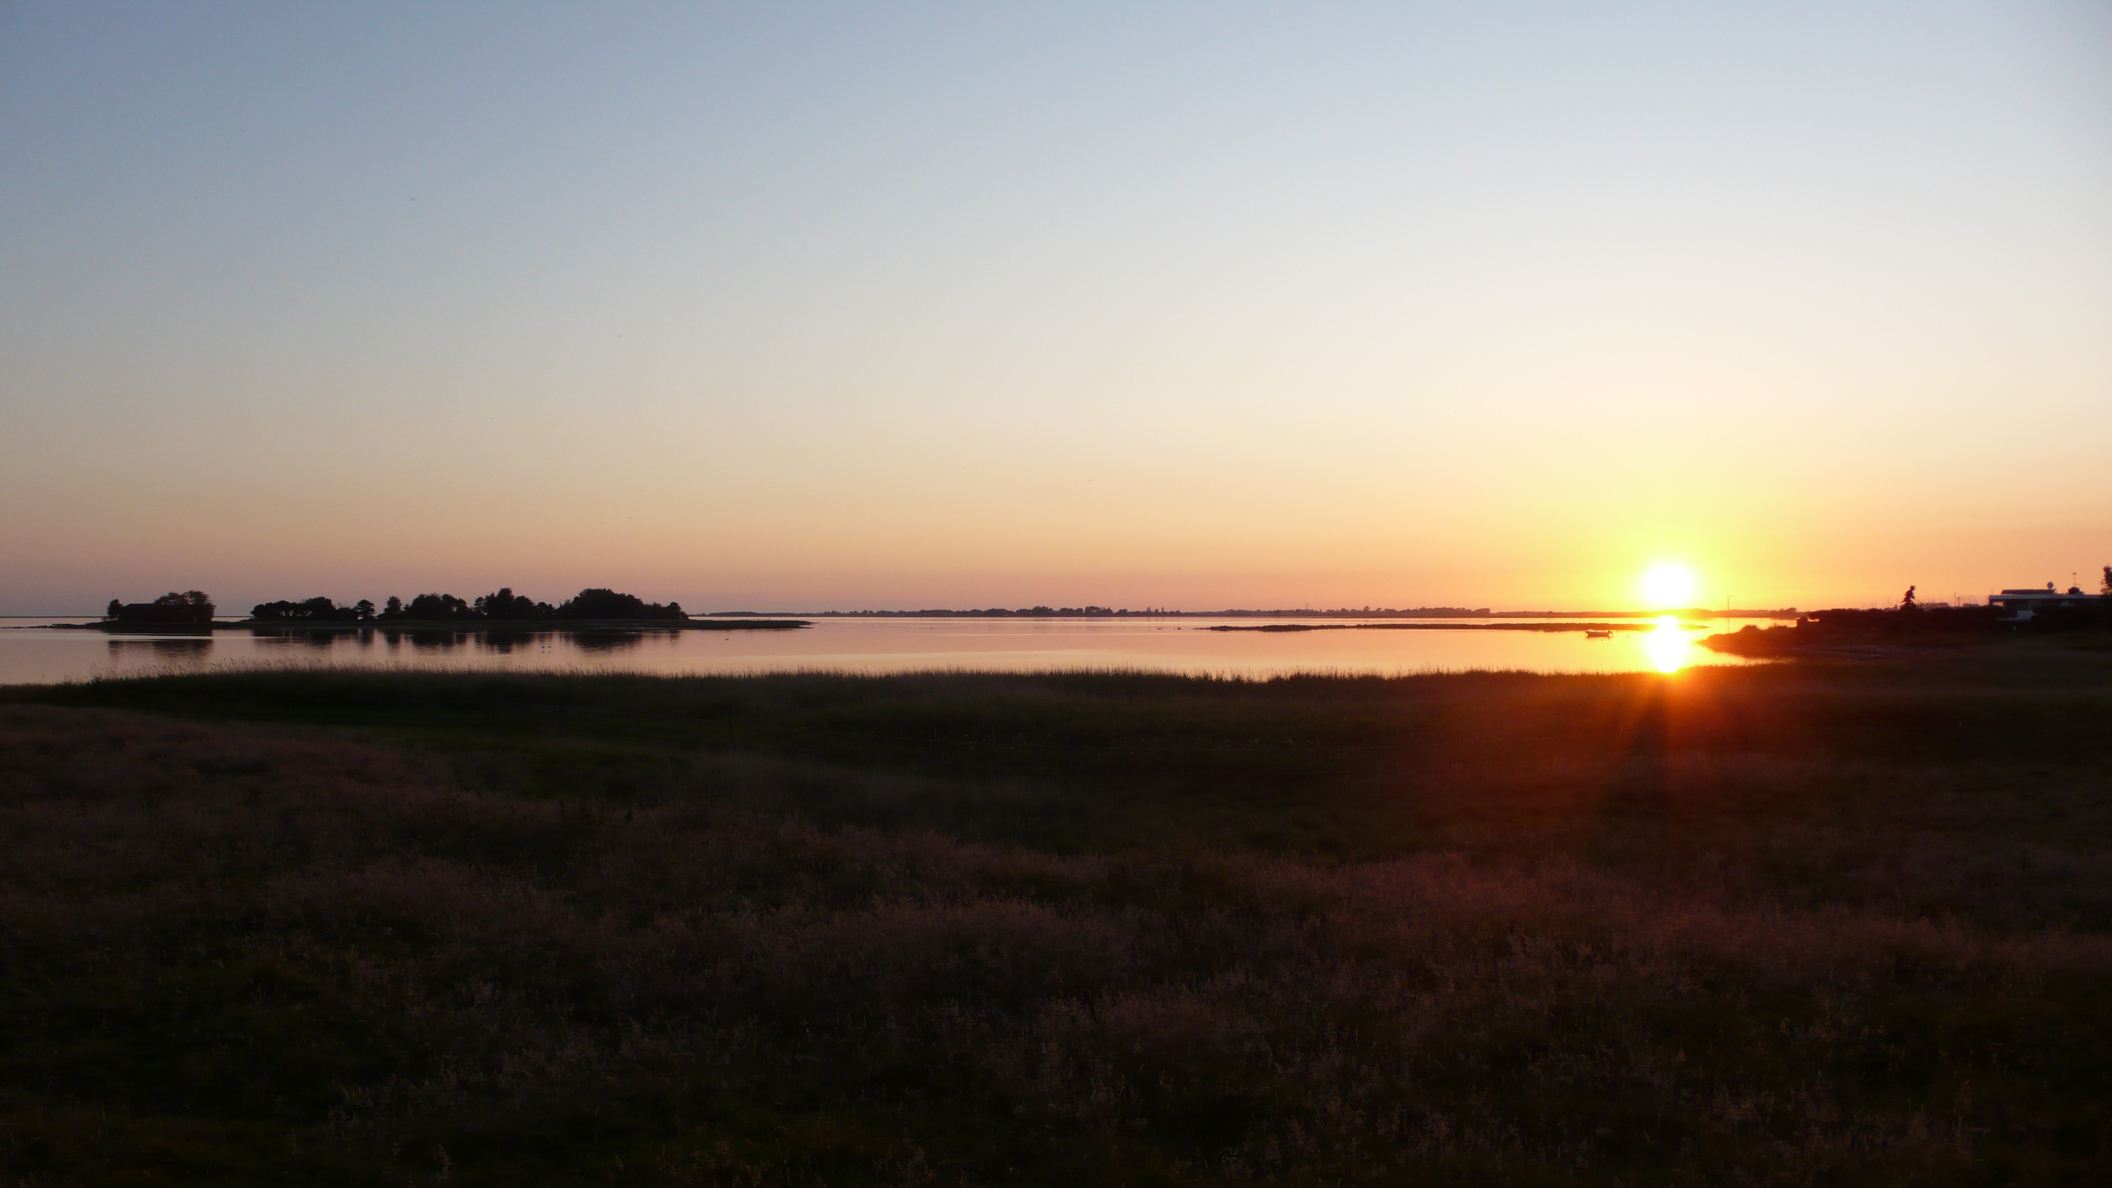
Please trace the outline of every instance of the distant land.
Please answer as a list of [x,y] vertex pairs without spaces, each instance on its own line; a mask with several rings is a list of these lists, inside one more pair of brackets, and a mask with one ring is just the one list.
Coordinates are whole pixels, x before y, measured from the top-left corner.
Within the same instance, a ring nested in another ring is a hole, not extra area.
[[514,594],[509,586],[471,600],[444,593],[422,593],[407,601],[392,595],[379,607],[366,598],[345,606],[326,596],[256,604],[248,618],[232,621],[219,617],[212,597],[203,591],[170,592],[146,603],[112,599],[98,622],[49,626],[120,633],[209,633],[219,630],[246,630],[263,633],[372,631],[397,632],[573,632],[796,629],[811,625],[799,620],[747,618],[729,622],[697,619],[673,601],[663,605],[607,588],[590,587],[556,606]]
[[1796,619],[1798,609],[1560,610],[1500,610],[1459,606],[1242,608],[1195,610],[1114,608],[1100,605],[787,612],[736,610],[690,613],[673,601],[663,605],[607,588],[588,588],[558,605],[536,601],[505,587],[472,599],[444,593],[423,593],[407,600],[392,595],[380,605],[365,599],[344,605],[326,596],[258,603],[247,618],[233,621],[219,615],[213,599],[203,591],[171,592],[146,603],[112,599],[98,622],[63,626],[117,632],[246,630],[326,632],[375,629],[400,631],[469,630],[551,631],[657,629],[797,629],[816,619],[1250,619],[1331,621],[1410,620],[1433,621],[1430,625],[1461,625],[1460,620],[1643,620],[1675,615],[1687,621],[1729,618]]
[[1099,607],[1059,607],[1037,606],[1029,608],[943,609],[770,612],[754,611],[713,611],[700,617],[737,619],[794,616],[801,618],[1276,618],[1333,619],[1579,618],[1612,619],[1657,618],[1668,614],[1690,619],[1741,618],[1795,619],[1798,615],[1797,608],[1735,609],[1690,608],[1670,610],[1495,610],[1485,607],[1231,609],[1190,611],[1149,608],[1138,610]]
[[1541,619],[1478,622],[1440,621],[1398,622],[1322,622],[1270,623],[1247,625],[1217,624],[1198,629],[1213,632],[1246,632],[1269,633],[1332,631],[1474,631],[1581,632],[1603,636],[1615,632],[1645,632],[1657,630],[1657,622],[1646,620],[1603,621],[1599,620],[1551,621]]
[[1104,606],[890,610],[833,610],[790,612],[735,610],[688,613],[677,603],[661,605],[602,588],[589,589],[556,607],[501,590],[472,600],[444,594],[423,594],[407,601],[392,597],[379,607],[367,600],[343,606],[326,597],[258,604],[245,619],[220,618],[210,597],[200,592],[170,593],[149,603],[127,603],[113,599],[99,622],[58,626],[123,633],[244,629],[254,631],[508,631],[797,629],[816,619],[1248,619],[1337,621],[1421,620],[1432,626],[1465,626],[1464,619],[1501,627],[1503,620],[1592,620],[1654,620],[1670,615],[1685,621],[1726,619],[1797,619],[1797,608],[1638,610],[1501,610],[1450,606],[1335,608],[1233,608],[1214,610],[1135,609]]
[[810,621],[780,618],[715,621],[693,618],[677,620],[653,619],[389,620],[266,620],[250,619],[184,623],[131,622],[119,620],[102,620],[86,623],[50,623],[37,626],[51,629],[158,634],[207,634],[217,631],[246,631],[259,634],[302,634],[364,632],[546,633],[649,632],[763,630],[787,630],[810,627]]

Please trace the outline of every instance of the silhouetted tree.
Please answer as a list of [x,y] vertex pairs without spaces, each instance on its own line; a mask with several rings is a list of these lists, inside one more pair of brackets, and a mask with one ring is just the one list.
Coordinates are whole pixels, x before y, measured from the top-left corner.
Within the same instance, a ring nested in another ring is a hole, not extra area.
[[373,603],[366,599],[361,599],[352,607],[360,621],[371,621],[375,616],[375,608]]
[[382,615],[393,617],[402,615],[404,609],[404,605],[400,597],[391,595],[387,598]]
[[406,618],[419,621],[450,621],[471,620],[479,617],[475,609],[464,600],[451,594],[427,593],[415,596],[406,607]]
[[[124,604],[118,599],[113,598],[106,607],[105,618],[116,619],[121,616]],[[2112,568],[2108,568],[2108,575],[2112,575]],[[2112,581],[2112,576],[2107,578]]]
[[2103,568],[2103,574],[2100,593],[2105,596],[2112,597],[2112,565],[2108,565]]
[[[357,607],[342,607],[326,596],[317,596],[298,602],[282,600],[253,606],[251,614],[254,619],[268,621],[348,622],[370,616],[363,615]],[[367,608],[371,613],[371,603],[364,603]]]
[[198,624],[211,622],[216,609],[208,596],[200,591],[192,590],[182,593],[170,592],[149,603],[112,604],[112,617],[124,622]]
[[494,593],[479,597],[474,604],[475,611],[487,619],[502,621],[517,621],[530,620],[540,617],[538,609],[540,605],[527,597],[514,595],[510,588],[502,588]]
[[555,608],[554,617],[569,619],[607,619],[640,620],[667,619],[680,620],[688,617],[676,601],[665,605],[647,603],[637,596],[602,588],[589,588],[581,591],[578,595]]

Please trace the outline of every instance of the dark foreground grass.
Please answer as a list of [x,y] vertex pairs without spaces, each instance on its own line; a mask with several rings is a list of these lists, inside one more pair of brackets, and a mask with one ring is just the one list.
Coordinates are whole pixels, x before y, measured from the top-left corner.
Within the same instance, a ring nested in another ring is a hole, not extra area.
[[1712,671],[1660,678],[1456,677],[1239,683],[1138,676],[654,679],[254,673],[11,691],[0,718],[0,1168],[10,1182],[846,1184],[875,1183],[2086,1183],[2112,1174],[2112,740],[2107,657],[2029,648],[1960,654],[1926,664]]

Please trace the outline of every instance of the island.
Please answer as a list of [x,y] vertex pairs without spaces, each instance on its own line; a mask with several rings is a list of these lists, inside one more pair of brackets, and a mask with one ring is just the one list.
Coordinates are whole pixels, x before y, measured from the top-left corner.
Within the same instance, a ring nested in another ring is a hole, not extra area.
[[217,605],[203,591],[171,592],[144,604],[111,600],[101,620],[77,624],[50,624],[53,628],[103,631],[112,633],[197,634],[236,630],[265,633],[478,631],[515,633],[702,630],[714,631],[793,630],[812,626],[808,620],[788,618],[711,618],[688,615],[677,602],[659,604],[607,588],[588,588],[556,605],[516,595],[510,587],[471,600],[444,593],[422,593],[408,600],[392,595],[379,607],[366,598],[346,606],[326,596],[255,604],[248,618],[231,620],[216,617]]

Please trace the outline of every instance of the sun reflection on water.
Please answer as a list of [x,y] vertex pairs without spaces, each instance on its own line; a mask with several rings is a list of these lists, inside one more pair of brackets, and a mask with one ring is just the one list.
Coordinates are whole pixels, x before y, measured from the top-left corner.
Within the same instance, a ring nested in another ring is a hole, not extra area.
[[1644,643],[1657,672],[1676,673],[1688,663],[1691,644],[1675,616],[1662,616],[1657,621],[1656,628],[1645,636]]

